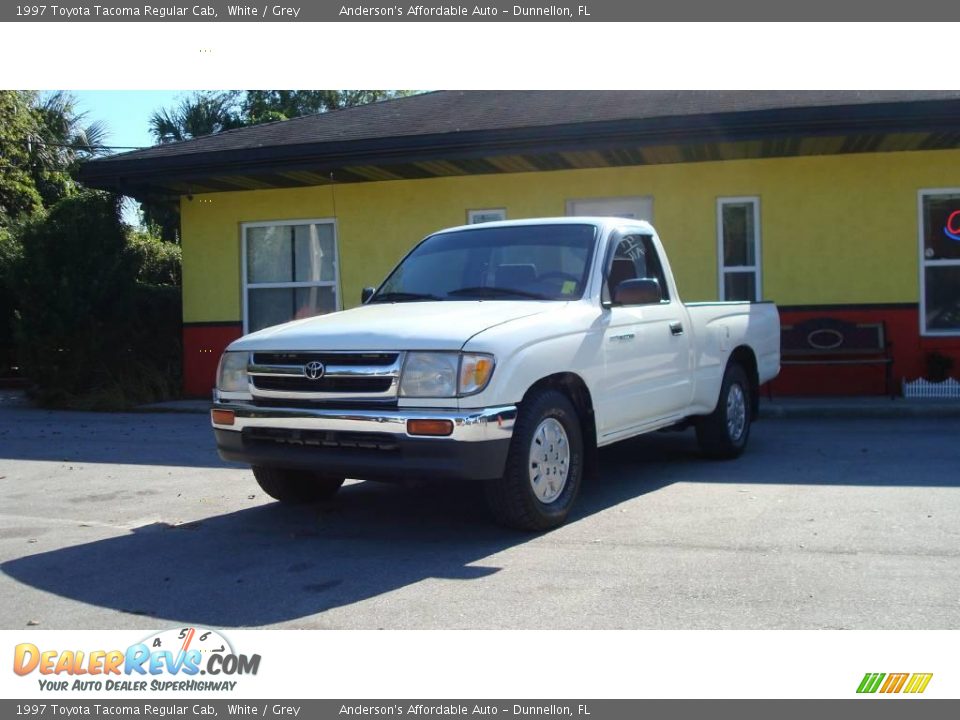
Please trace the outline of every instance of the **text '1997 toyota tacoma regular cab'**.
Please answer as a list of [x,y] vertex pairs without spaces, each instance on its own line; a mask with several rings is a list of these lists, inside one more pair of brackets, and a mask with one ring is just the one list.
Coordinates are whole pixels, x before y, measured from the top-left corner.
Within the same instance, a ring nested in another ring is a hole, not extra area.
[[563,524],[599,447],[654,430],[692,425],[705,456],[730,459],[743,453],[757,409],[758,387],[779,373],[779,315],[773,303],[730,302],[682,304],[658,235],[647,222],[610,218],[557,218],[489,223],[445,230],[429,236],[409,252],[378,289],[366,288],[360,307],[263,329],[234,341],[221,358],[211,415],[220,457],[250,464],[262,489],[280,501],[303,502],[331,497],[347,477],[377,480],[443,479],[484,481],[490,509],[501,524],[539,531]]

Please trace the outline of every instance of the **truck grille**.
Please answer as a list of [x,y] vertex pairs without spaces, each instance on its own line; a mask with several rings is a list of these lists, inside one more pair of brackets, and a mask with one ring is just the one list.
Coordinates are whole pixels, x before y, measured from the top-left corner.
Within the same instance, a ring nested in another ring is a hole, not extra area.
[[254,365],[297,365],[302,366],[311,361],[319,361],[326,365],[343,366],[389,366],[395,364],[398,358],[399,353],[311,353],[297,352],[283,353],[273,352],[271,353],[253,353],[253,361]]
[[305,377],[288,376],[290,377],[253,377],[254,388],[265,390],[295,392],[301,393],[308,392],[371,393],[382,393],[388,391],[393,381],[390,377],[380,378],[350,377],[346,378],[334,377],[326,377],[316,380],[312,380]]
[[[333,402],[387,402],[396,400],[403,354],[399,352],[333,352],[272,351],[251,353],[248,371],[255,400],[280,401],[284,400],[316,403]],[[312,365],[313,377],[307,368]],[[319,369],[314,363],[323,364]]]

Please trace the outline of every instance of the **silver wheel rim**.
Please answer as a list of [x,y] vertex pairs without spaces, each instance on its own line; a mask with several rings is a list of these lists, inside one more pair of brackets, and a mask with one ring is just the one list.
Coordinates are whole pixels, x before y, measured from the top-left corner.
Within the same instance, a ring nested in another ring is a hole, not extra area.
[[528,470],[531,487],[536,497],[541,503],[548,504],[556,500],[562,493],[566,485],[569,473],[570,450],[567,434],[562,424],[554,418],[546,418],[537,426],[530,445]]
[[728,435],[731,441],[737,442],[742,438],[746,424],[746,409],[745,396],[742,387],[735,383],[730,386],[726,403],[726,414]]

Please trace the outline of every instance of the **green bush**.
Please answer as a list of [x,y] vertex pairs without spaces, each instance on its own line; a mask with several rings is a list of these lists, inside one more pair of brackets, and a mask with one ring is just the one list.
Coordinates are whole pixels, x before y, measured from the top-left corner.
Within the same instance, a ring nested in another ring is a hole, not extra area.
[[180,386],[180,340],[179,249],[132,231],[120,221],[119,199],[106,193],[86,192],[57,202],[45,217],[27,222],[20,233],[22,252],[15,281],[20,317],[17,332],[18,356],[35,398],[43,405],[97,409],[119,408],[175,396]]
[[137,280],[142,283],[153,285],[173,286],[180,287],[181,283],[181,249],[179,245],[161,240],[141,231],[135,231],[130,234],[128,245],[128,250],[134,257],[139,269]]

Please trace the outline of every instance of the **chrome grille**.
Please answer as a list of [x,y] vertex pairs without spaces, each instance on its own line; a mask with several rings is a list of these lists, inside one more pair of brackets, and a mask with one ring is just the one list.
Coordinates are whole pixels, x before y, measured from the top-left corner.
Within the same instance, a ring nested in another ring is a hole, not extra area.
[[[270,399],[306,400],[314,402],[358,401],[377,402],[396,400],[403,357],[399,352],[275,352],[252,352],[248,366],[253,398]],[[304,371],[308,363],[320,362],[325,367],[322,376],[313,379]]]
[[331,377],[326,375],[318,380],[314,380],[301,376],[266,376],[253,378],[255,388],[265,390],[299,392],[321,392],[383,393],[390,389],[392,382],[391,377]]
[[397,361],[399,353],[355,353],[311,352],[266,352],[253,353],[253,365],[297,365],[302,366],[311,361],[319,361],[326,365],[353,366],[365,365],[370,366],[391,366]]

